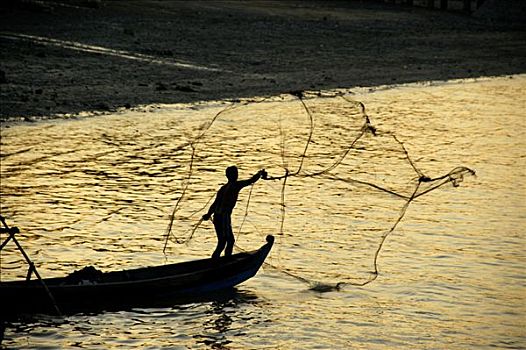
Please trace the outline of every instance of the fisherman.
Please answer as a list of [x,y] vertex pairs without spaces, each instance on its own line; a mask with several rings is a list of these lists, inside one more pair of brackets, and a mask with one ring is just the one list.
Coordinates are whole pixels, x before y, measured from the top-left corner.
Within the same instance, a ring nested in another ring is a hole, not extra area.
[[254,183],[261,178],[267,179],[267,172],[263,169],[258,172],[249,179],[238,181],[238,168],[235,166],[231,166],[226,169],[226,176],[228,180],[227,184],[223,185],[219,190],[214,201],[206,214],[202,217],[205,221],[210,219],[213,213],[213,222],[218,240],[217,246],[211,258],[219,258],[225,248],[225,256],[231,256],[235,240],[232,229],[231,222],[231,215],[237,201],[239,193],[241,189]]

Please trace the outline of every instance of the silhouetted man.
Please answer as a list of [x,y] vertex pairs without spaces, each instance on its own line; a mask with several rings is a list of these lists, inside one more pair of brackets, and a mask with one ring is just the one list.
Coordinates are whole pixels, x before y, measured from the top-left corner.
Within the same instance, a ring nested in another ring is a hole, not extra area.
[[217,246],[211,258],[219,258],[224,248],[225,250],[225,256],[231,256],[235,240],[232,230],[231,223],[231,214],[235,206],[241,189],[254,183],[261,178],[266,178],[267,174],[264,168],[247,180],[237,181],[238,177],[238,170],[236,166],[231,166],[226,169],[226,176],[228,180],[227,184],[223,185],[219,190],[214,201],[205,215],[203,215],[203,220],[209,220],[213,213],[213,222],[218,240]]

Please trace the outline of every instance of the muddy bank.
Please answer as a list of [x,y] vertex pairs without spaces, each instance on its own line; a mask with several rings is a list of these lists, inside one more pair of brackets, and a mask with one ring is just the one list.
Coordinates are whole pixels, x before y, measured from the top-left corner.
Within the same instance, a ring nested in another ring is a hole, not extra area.
[[212,1],[86,1],[45,7],[3,6],[0,10],[0,116],[1,120],[42,117],[58,114],[74,114],[85,111],[109,111],[119,108],[132,108],[138,105],[238,98],[278,93],[301,89],[328,89],[457,78],[526,73],[526,31],[523,25],[498,23],[484,18],[364,1]]

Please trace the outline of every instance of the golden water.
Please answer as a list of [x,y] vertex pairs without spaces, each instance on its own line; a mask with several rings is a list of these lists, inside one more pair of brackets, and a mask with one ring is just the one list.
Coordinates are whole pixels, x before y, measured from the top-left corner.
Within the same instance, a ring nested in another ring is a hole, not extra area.
[[[18,348],[162,348],[393,348],[526,348],[525,232],[526,226],[526,76],[520,76],[357,90],[351,98],[362,101],[379,132],[397,134],[416,164],[429,177],[439,176],[462,164],[476,170],[477,177],[467,177],[459,187],[445,186],[412,202],[401,224],[387,240],[379,256],[379,279],[363,287],[346,286],[341,290],[322,294],[309,290],[305,284],[280,272],[286,270],[307,279],[329,283],[359,283],[370,278],[374,253],[382,234],[394,223],[404,202],[393,196],[371,188],[325,178],[289,178],[285,192],[286,215],[281,236],[281,182],[260,180],[252,189],[247,210],[249,187],[243,191],[233,219],[239,247],[247,249],[259,247],[266,234],[277,234],[277,241],[268,261],[281,270],[265,267],[257,276],[239,287],[231,299],[154,309],[142,309],[62,317],[43,317],[7,326],[3,346]],[[166,257],[162,252],[167,221],[189,172],[190,144],[214,115],[228,105],[219,103],[188,106],[153,106],[149,109],[76,120],[1,126],[1,213],[22,230],[18,238],[44,277],[60,276],[90,264],[107,271],[210,256],[216,240],[210,222],[199,226],[189,246],[169,242]],[[174,222],[173,235],[187,237],[207,202],[224,180],[223,167],[237,163],[244,178],[262,168],[277,176],[299,167],[310,124],[300,103],[289,99],[248,104],[223,113],[196,146],[192,177]],[[306,100],[315,118],[312,142],[301,170],[315,172],[330,166],[357,136],[362,122],[356,106],[338,97]],[[385,135],[364,137],[332,174],[374,183],[410,195],[416,176],[395,142]],[[9,244],[1,253],[2,281],[24,277],[26,270],[14,246]]]

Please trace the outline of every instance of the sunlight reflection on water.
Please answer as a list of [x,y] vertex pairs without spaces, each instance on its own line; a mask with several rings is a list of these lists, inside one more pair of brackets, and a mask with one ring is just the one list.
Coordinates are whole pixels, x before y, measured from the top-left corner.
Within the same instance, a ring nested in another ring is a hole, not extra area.
[[[380,278],[369,286],[322,294],[306,290],[305,286],[267,267],[242,287],[232,300],[156,309],[137,310],[45,320],[7,329],[5,345],[104,347],[160,346],[251,348],[314,348],[501,347],[525,347],[525,229],[526,75],[424,86],[418,84],[358,93],[352,97],[363,102],[377,129],[397,133],[422,172],[435,177],[463,164],[477,170],[477,178],[467,178],[458,189],[448,185],[413,202],[399,228],[390,237],[380,255]],[[167,260],[161,251],[169,213],[181,192],[191,154],[189,144],[199,132],[199,128],[227,104],[197,106],[165,106],[149,113],[135,112],[71,121],[55,121],[1,128],[1,212],[13,224],[21,228],[20,240],[44,277],[60,276],[90,264],[104,270],[163,264]],[[319,178],[291,179],[287,188],[285,229],[268,261],[311,279],[329,282],[364,280],[371,270],[372,257],[380,236],[396,220],[403,201],[378,191]],[[302,106],[292,101],[250,104],[225,113],[198,144],[195,173],[179,218],[202,208],[224,180],[223,168],[235,162],[244,178],[264,167],[273,175],[282,175],[282,163],[296,169],[309,129]],[[367,180],[407,194],[416,175],[393,144],[381,138],[369,138],[348,156],[336,173]],[[313,146],[305,160],[305,169],[321,169],[356,136],[362,122],[348,102],[336,98],[308,100],[316,120]],[[237,239],[241,248],[259,247],[266,234],[280,232],[280,182],[261,181],[254,186],[247,221]],[[189,246],[169,244],[168,262],[210,255],[216,241],[211,225],[203,225]],[[2,252],[2,280],[26,276],[19,256],[12,247]],[[234,231],[243,218],[248,189],[241,195],[234,219]],[[195,222],[191,219],[175,221],[177,234],[185,234]],[[282,158],[280,145],[285,142],[286,155]]]

